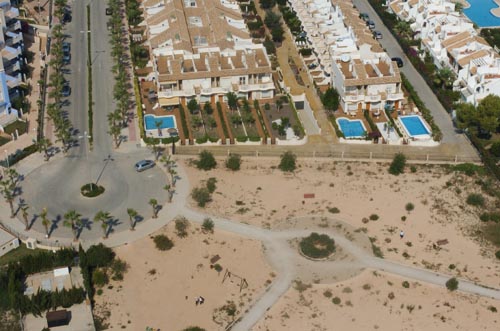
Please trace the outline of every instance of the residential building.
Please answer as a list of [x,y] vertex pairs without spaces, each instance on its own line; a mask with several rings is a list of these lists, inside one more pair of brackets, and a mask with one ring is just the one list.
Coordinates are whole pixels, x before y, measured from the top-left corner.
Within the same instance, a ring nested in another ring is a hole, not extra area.
[[145,0],[142,4],[144,12],[146,32],[152,57],[151,64],[153,70],[147,79],[156,81],[158,101],[161,106],[177,105],[195,98],[200,102],[214,101],[230,92],[234,92],[240,97],[252,99],[265,99],[273,97],[275,88],[272,77],[271,64],[265,48],[262,44],[253,44],[237,2],[226,0]]
[[2,256],[12,250],[18,247],[19,247],[19,239],[10,233],[0,228],[0,256]]
[[0,125],[5,125],[16,120],[18,116],[18,110],[12,108],[11,99],[20,95],[18,87],[22,84],[25,78],[21,72],[22,66],[24,60],[23,55],[23,50],[24,44],[20,21],[18,20],[19,12],[17,8],[11,6],[10,0],[0,0],[0,24],[2,31],[0,34],[0,52],[2,59],[0,62]]

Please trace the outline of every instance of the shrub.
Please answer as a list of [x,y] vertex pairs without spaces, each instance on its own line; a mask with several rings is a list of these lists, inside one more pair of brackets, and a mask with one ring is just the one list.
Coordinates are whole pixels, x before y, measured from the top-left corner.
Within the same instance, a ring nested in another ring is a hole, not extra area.
[[472,193],[468,195],[467,200],[466,199],[467,204],[474,206],[484,206],[485,202],[485,200],[483,196],[480,194]]
[[409,213],[414,210],[414,204],[410,202],[406,204],[405,208],[408,213]]
[[109,283],[109,279],[107,275],[106,272],[100,269],[95,269],[92,274],[92,278],[94,285],[100,288]]
[[212,267],[218,272],[221,272],[223,269],[221,265],[220,264],[216,264]]
[[171,249],[174,245],[173,241],[166,236],[167,235],[159,234],[161,235],[156,235],[153,239],[157,249],[161,251],[166,251]]
[[320,234],[313,232],[309,236],[302,239],[299,246],[301,250],[304,255],[313,258],[323,258],[327,257],[335,251],[335,244],[334,240],[325,234]]
[[332,300],[332,301],[334,304],[339,305],[341,303],[341,299],[338,297],[334,297]]
[[412,173],[416,173],[417,169],[416,167],[412,165],[410,168],[410,170]]
[[449,291],[454,291],[458,289],[458,284],[459,284],[458,280],[454,277],[452,278],[451,278],[446,282],[446,286]]
[[376,214],[371,214],[369,217],[370,220],[375,221],[379,219],[379,216]]
[[339,208],[335,207],[329,207],[328,210],[329,212],[334,214],[339,213],[340,213],[340,212]]
[[389,173],[396,176],[400,174],[404,173],[404,169],[406,165],[406,158],[404,154],[402,153],[396,153],[394,157],[392,162],[389,168]]
[[118,258],[115,258],[111,264],[111,270],[113,274],[112,279],[115,280],[123,280],[123,275],[128,269],[129,265],[124,261]]
[[187,237],[188,233],[187,230],[189,226],[189,223],[187,219],[183,217],[179,217],[175,219],[175,224],[176,234],[180,237],[182,238]]
[[107,247],[100,243],[101,244],[91,246],[87,251],[85,255],[86,255],[86,261],[87,265],[94,268],[97,267],[104,267],[109,266],[114,259],[115,255],[111,248]]
[[281,160],[279,165],[279,169],[285,172],[293,172],[296,168],[296,155],[289,151],[288,151],[281,155]]
[[207,180],[206,185],[206,187],[210,193],[212,193],[214,192],[216,188],[216,184],[217,180],[215,177],[211,177]]
[[490,149],[490,153],[495,156],[498,157],[500,157],[500,141],[497,141],[493,143]]
[[402,285],[404,288],[409,288],[410,286],[409,282],[408,281],[404,281],[403,280]]
[[333,295],[331,291],[331,290],[325,290],[323,293],[323,295],[327,298],[333,297],[331,296]]
[[486,222],[490,221],[490,214],[487,212],[485,212],[481,214],[480,217],[479,217],[482,222]]
[[186,328],[181,331],[204,331],[206,330],[200,327],[195,326],[191,326],[191,327]]
[[192,198],[196,201],[199,207],[204,207],[207,203],[211,201],[211,195],[209,191],[206,187],[202,187],[198,188],[194,188],[191,193]]
[[214,224],[213,220],[209,218],[205,218],[202,224],[202,229],[204,232],[208,232],[213,233],[214,228]]
[[241,162],[241,156],[238,154],[230,154],[226,160],[225,164],[227,168],[233,171],[237,171],[240,170]]
[[480,174],[484,173],[484,169],[481,166],[470,163],[462,163],[464,164],[459,164],[451,167],[452,170],[465,173],[468,176],[472,176],[477,173]]
[[500,259],[500,250],[496,252],[495,255],[497,259]]
[[217,163],[212,153],[208,151],[205,150],[201,152],[200,151],[199,158],[195,163],[198,169],[205,170],[210,170],[215,168],[217,164]]

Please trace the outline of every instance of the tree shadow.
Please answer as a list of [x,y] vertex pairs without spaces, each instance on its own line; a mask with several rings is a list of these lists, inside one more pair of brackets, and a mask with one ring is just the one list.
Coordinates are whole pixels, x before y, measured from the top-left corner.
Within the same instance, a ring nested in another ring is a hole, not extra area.
[[108,225],[106,233],[106,237],[109,237],[109,235],[115,232],[114,227],[115,227],[122,223],[120,220],[115,218],[116,219],[112,219],[108,220],[107,225]]
[[31,229],[35,222],[39,217],[39,215],[35,214],[33,214],[33,216],[29,223],[28,230]]
[[139,223],[144,221],[144,217],[140,215],[138,215],[133,218],[133,228],[135,228],[135,226]]
[[48,233],[49,237],[50,237],[55,230],[59,228],[59,225],[57,225],[61,222],[62,218],[61,215],[57,215],[55,219],[53,220]]
[[86,229],[90,231],[92,228],[91,226],[93,223],[90,219],[86,218],[82,218],[81,221],[81,225],[78,227],[77,232],[77,239],[79,239],[84,229]]

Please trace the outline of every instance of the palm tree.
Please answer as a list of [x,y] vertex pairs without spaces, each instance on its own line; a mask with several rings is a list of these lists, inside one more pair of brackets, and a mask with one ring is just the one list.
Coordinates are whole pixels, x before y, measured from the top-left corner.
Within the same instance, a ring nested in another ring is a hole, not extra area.
[[128,207],[127,212],[129,216],[130,224],[130,230],[135,230],[135,218],[137,217],[138,213],[135,209],[129,208]]
[[10,183],[13,187],[15,190],[15,187],[18,181],[20,176],[18,172],[13,168],[8,168],[6,176],[8,177]]
[[13,184],[8,180],[4,180],[0,182],[1,189],[0,187],[0,189],[2,194],[5,199],[9,204],[11,210],[11,214],[10,217],[13,218],[14,216],[14,208],[13,204],[14,198],[15,185],[11,185]]
[[69,210],[64,216],[64,221],[63,225],[67,227],[70,227],[73,233],[74,241],[78,241],[78,229],[81,225],[81,218],[80,220],[81,215],[74,210]]
[[42,137],[42,138],[37,141],[36,140],[36,145],[38,152],[43,153],[44,153],[45,161],[48,161],[50,157],[49,153],[48,152],[49,147],[52,145],[49,139]]
[[103,231],[103,238],[106,239],[108,238],[108,225],[109,227],[108,221],[111,217],[109,213],[110,212],[98,211],[94,217],[94,222],[98,223],[101,222],[101,227]]
[[26,204],[22,204],[24,205],[21,205],[22,216],[24,220],[25,224],[25,229],[26,231],[30,230],[28,218],[28,212],[29,206]]
[[167,170],[167,172],[169,172],[171,168],[175,165],[175,161],[171,159],[171,155],[163,155],[160,160],[165,166]]
[[47,208],[43,208],[41,214],[40,212],[40,216],[42,220],[42,225],[44,226],[46,233],[46,238],[49,238],[50,234],[49,232],[49,228],[50,222],[47,217]]
[[152,206],[153,210],[153,218],[157,218],[158,208],[158,201],[156,199],[152,198],[149,200],[149,204]]
[[173,194],[172,186],[168,184],[164,186],[164,188],[168,193],[168,199],[169,199],[168,201],[169,203],[172,202]]
[[172,168],[167,172],[169,173],[171,177],[170,180],[171,178],[171,183],[172,187],[175,187],[175,177],[177,174],[177,173],[174,168],[173,170]]
[[282,106],[282,102],[279,98],[277,101],[276,99],[275,105],[276,103],[276,107],[278,111],[279,112]]

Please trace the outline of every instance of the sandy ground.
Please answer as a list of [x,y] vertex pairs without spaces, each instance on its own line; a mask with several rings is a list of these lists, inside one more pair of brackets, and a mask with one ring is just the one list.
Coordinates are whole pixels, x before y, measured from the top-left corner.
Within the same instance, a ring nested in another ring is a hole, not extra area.
[[[212,197],[213,201],[204,208],[205,212],[266,228],[277,229],[290,226],[290,220],[300,216],[313,215],[327,215],[343,221],[367,233],[382,250],[385,258],[442,272],[480,282],[486,285],[500,287],[500,262],[494,258],[494,249],[473,236],[480,224],[478,216],[483,210],[466,204],[467,195],[472,192],[481,192],[480,186],[475,183],[476,178],[448,171],[442,166],[418,166],[414,174],[408,168],[405,174],[396,177],[387,173],[388,165],[372,163],[327,162],[323,160],[299,160],[299,169],[293,174],[284,174],[277,167],[278,159],[255,158],[249,159],[243,158],[242,170],[235,172],[227,171],[223,165],[223,159],[218,160],[218,168],[207,172],[198,170],[189,165],[189,160],[182,161],[186,166],[192,187],[203,185],[203,181],[210,177],[217,178],[217,188]],[[415,207],[413,211],[407,212],[405,207],[410,201]],[[379,215],[377,221],[367,220],[371,214]],[[330,213],[329,208],[337,207],[341,213]],[[483,193],[489,205],[493,205],[493,200]],[[444,239],[449,242],[440,246],[435,243]],[[304,194],[314,194],[314,198],[304,198]],[[405,234],[404,239],[399,239],[401,229]],[[295,222],[294,227],[301,227],[300,222]],[[193,208],[196,202],[191,201]]]
[[[350,280],[330,285],[313,285],[301,292],[296,287],[291,289],[270,309],[266,315],[252,330],[257,331],[306,330],[312,331],[329,330],[441,330],[498,330],[500,326],[500,314],[491,310],[500,309],[499,301],[457,293],[450,293],[445,289],[409,281],[410,287],[405,289],[401,284],[406,279],[368,270]],[[335,297],[340,298],[340,303],[332,303]]]
[[[175,246],[169,251],[160,251],[155,248],[153,240],[149,237],[116,249],[117,256],[131,265],[122,282],[111,282],[112,289],[106,288],[101,296],[96,296],[98,314],[102,316],[108,310],[111,314],[107,321],[110,329],[144,330],[148,326],[165,330],[180,330],[190,326],[199,326],[209,330],[223,330],[223,327],[213,321],[214,310],[224,305],[229,301],[234,301],[239,312],[243,312],[252,300],[261,295],[267,286],[275,276],[263,257],[260,242],[244,239],[215,229],[215,234],[202,234],[198,225],[192,224],[187,238],[178,238],[174,233],[174,227],[172,223],[161,231],[174,241]],[[237,275],[245,277],[249,287],[240,291],[240,281],[235,275],[223,281],[226,269]],[[221,258],[218,262],[224,269],[220,274],[210,267],[210,259],[217,254]],[[205,303],[199,306],[195,305],[195,299],[199,295],[205,297]]]

